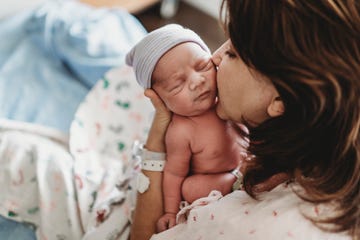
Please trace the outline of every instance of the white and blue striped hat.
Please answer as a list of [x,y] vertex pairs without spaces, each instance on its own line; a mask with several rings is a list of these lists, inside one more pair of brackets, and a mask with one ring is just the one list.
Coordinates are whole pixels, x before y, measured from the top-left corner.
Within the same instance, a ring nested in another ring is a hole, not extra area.
[[126,64],[133,67],[136,77],[137,82],[145,89],[147,88],[151,88],[151,79],[155,66],[161,57],[168,51],[172,48],[181,43],[188,42],[192,42],[196,43],[203,49],[207,52],[210,53],[209,49],[202,39],[193,31],[185,28],[180,25],[176,24],[168,24],[151,32],[146,36],[129,51],[126,56]]

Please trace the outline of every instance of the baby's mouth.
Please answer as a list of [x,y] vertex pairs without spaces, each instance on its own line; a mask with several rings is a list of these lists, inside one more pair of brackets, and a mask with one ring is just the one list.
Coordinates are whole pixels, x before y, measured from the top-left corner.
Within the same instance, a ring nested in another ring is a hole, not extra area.
[[212,91],[205,91],[199,95],[195,98],[195,101],[201,101],[208,98],[211,92]]

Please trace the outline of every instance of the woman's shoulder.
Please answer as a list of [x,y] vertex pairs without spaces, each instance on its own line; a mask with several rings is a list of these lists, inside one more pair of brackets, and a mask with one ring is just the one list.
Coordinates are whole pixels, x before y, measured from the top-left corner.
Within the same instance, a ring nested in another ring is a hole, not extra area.
[[202,239],[303,239],[337,239],[350,239],[350,237],[340,234],[334,234],[325,232],[315,226],[304,216],[304,212],[308,213],[313,212],[315,215],[319,210],[313,205],[306,203],[294,193],[293,186],[282,184],[271,191],[261,195],[259,200],[252,199],[245,191],[236,191],[223,197],[202,206],[198,206],[191,209],[187,214],[187,221],[161,234],[152,239],[171,239],[167,237],[176,235],[178,239],[196,239],[195,235]]

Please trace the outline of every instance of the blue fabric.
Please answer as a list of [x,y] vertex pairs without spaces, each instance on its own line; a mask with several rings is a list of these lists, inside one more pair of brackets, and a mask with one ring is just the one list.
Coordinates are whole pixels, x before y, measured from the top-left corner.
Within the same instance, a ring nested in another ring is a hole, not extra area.
[[0,216],[0,239],[3,240],[36,240],[36,237],[34,231],[28,226],[24,224],[13,221]]
[[59,129],[64,132],[68,131],[75,112],[79,104],[93,85],[110,68],[124,64],[125,55],[135,43],[145,36],[146,31],[137,19],[125,11],[106,9],[95,9],[77,2],[64,1],[50,1],[36,8],[19,14],[0,22],[0,82],[0,117],[5,118],[41,124]]
[[[68,131],[75,112],[79,104],[93,85],[110,68],[124,64],[125,55],[135,43],[145,36],[146,32],[142,25],[131,15],[121,10],[99,9],[94,9],[76,2],[60,1],[48,2],[38,8],[23,12],[0,22],[0,117],[22,121],[36,123],[56,128],[64,132]],[[0,216],[0,240],[35,240],[34,231],[25,224],[6,219]]]

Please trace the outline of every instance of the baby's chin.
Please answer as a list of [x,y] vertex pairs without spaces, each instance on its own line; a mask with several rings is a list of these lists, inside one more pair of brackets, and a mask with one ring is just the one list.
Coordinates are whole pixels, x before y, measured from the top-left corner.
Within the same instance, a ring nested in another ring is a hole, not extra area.
[[174,109],[172,112],[178,115],[186,117],[193,117],[201,115],[211,110],[215,105],[213,104],[209,105],[194,108],[187,110],[181,109],[183,110]]

